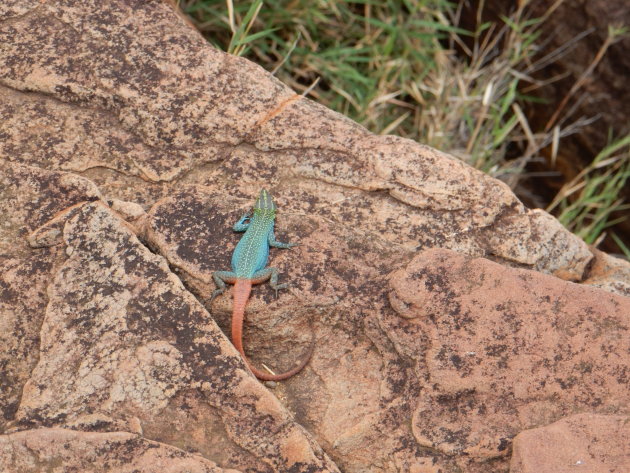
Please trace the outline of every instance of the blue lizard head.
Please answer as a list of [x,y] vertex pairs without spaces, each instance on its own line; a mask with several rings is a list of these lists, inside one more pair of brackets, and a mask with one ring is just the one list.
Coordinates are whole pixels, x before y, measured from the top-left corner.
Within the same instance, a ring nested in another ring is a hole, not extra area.
[[262,211],[265,213],[271,213],[275,214],[277,208],[273,200],[271,194],[267,190],[263,189],[260,194],[254,206],[254,212],[258,211]]

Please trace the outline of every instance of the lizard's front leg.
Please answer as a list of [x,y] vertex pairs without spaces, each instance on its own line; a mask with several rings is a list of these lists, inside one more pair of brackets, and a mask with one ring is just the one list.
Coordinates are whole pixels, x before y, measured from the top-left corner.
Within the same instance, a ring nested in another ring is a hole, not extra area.
[[245,220],[250,220],[251,218],[251,211],[249,211],[243,215],[233,226],[233,230],[237,232],[241,232],[246,231],[250,224],[250,222]]
[[217,271],[212,274],[212,277],[217,287],[217,289],[211,294],[210,302],[219,295],[226,291],[226,283],[235,284],[237,277],[236,273],[229,271]]
[[270,230],[268,238],[268,242],[269,246],[278,248],[287,249],[299,245],[296,243],[286,243],[278,242],[275,238],[274,232]]

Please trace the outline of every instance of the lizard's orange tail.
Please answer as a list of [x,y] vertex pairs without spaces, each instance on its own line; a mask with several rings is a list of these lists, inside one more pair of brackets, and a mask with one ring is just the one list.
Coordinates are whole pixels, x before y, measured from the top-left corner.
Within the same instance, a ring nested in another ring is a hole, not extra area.
[[278,381],[286,379],[296,374],[304,368],[310,359],[313,353],[315,344],[314,335],[308,352],[303,361],[296,367],[286,372],[275,375],[269,374],[259,370],[252,366],[244,352],[242,341],[242,333],[245,307],[249,298],[251,292],[252,284],[251,280],[243,279],[237,279],[234,286],[234,296],[232,320],[232,342],[237,349],[241,354],[246,364],[252,373],[259,379],[267,381]]
[[233,294],[234,299],[233,302],[232,327],[232,342],[243,357],[245,357],[242,342],[242,332],[245,308],[251,292],[252,284],[251,280],[243,279],[237,279],[234,285]]

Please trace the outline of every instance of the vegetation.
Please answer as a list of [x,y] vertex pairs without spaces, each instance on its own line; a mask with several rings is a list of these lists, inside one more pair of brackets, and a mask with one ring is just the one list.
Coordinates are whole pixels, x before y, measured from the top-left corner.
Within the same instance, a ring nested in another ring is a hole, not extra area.
[[[533,132],[522,110],[525,102],[536,100],[528,94],[545,84],[531,77],[534,73],[550,63],[558,52],[542,57],[537,56],[540,26],[561,2],[556,2],[542,18],[529,19],[524,9],[503,20],[503,27],[478,21],[478,30],[471,32],[452,26],[458,24],[463,2],[455,3],[444,0],[360,0],[356,1],[322,0],[261,0],[235,2],[231,0],[182,0],[180,6],[215,46],[236,55],[242,55],[263,66],[296,91],[309,94],[317,101],[352,118],[375,133],[384,134],[392,133],[413,139],[453,154],[471,165],[507,182],[517,192],[527,162],[540,158],[541,149],[550,147],[554,156],[563,137],[589,123],[585,119],[559,127],[562,105],[543,132]],[[563,188],[549,209],[556,211],[564,224],[590,243],[598,243],[608,227],[617,221],[610,214],[629,208],[616,197],[625,184],[630,170],[630,137],[622,137],[604,149],[588,168]],[[609,39],[593,62],[592,70],[608,48],[625,30],[611,29]],[[578,93],[582,84],[578,81],[566,97]]]
[[[630,209],[630,205],[625,203],[618,197],[630,177],[630,134],[622,139],[617,140],[602,150],[595,158],[589,166],[584,169],[572,180],[564,185],[554,200],[549,206],[549,210],[559,209],[558,219],[562,222],[564,226],[583,238],[587,243],[597,245],[605,235],[604,230],[623,220],[624,216],[611,219],[612,213],[620,213]],[[620,249],[630,258],[630,253],[618,236],[613,233],[612,237],[617,243]]]

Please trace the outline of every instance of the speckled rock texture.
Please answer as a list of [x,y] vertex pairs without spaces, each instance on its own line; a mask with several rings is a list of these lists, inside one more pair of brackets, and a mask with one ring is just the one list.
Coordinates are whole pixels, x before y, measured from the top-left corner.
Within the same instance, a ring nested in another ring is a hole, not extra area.
[[519,431],[552,422],[559,417],[582,411],[605,413],[627,412],[630,405],[630,382],[628,361],[630,352],[630,298],[618,296],[601,297],[601,290],[562,281],[557,278],[525,270],[508,269],[485,259],[473,259],[445,250],[433,249],[419,254],[405,267],[391,275],[390,303],[408,323],[390,331],[390,337],[403,346],[412,344],[411,339],[426,337],[426,349],[422,354],[427,385],[413,412],[412,429],[416,440],[424,446],[447,453],[462,453],[468,458],[488,460],[501,456]]
[[0,470],[4,472],[17,471],[24,473],[39,473],[45,471],[72,471],[91,472],[114,471],[124,473],[153,473],[157,471],[164,473],[239,473],[239,470],[219,468],[212,462],[198,455],[189,453],[175,447],[147,440],[126,432],[111,432],[107,433],[85,432],[55,428],[43,428],[35,430],[5,435],[0,435]]
[[[427,146],[391,136],[375,136],[346,118],[297,95],[256,65],[213,49],[168,4],[158,1],[24,1],[0,4],[0,384],[0,470],[10,472],[55,469],[90,471],[90,463],[112,472],[149,471],[152,463],[166,471],[321,472],[508,472],[514,437],[524,430],[542,427],[577,412],[628,416],[630,265],[590,248],[543,211],[526,209],[505,185]],[[317,348],[306,370],[285,382],[260,384],[250,373],[226,336],[231,310],[230,291],[210,303],[213,271],[227,268],[238,237],[230,228],[265,186],[278,203],[277,239],[300,243],[295,249],[270,252],[273,264],[290,287],[276,295],[268,286],[255,287],[246,311],[245,346],[254,363],[285,371],[305,352],[314,332]]]
[[[522,432],[515,437],[510,473],[573,473],[577,471],[583,473],[621,473],[630,471],[630,417],[624,416],[585,414],[577,414],[546,426]],[[608,440],[615,439],[614,443]]]

